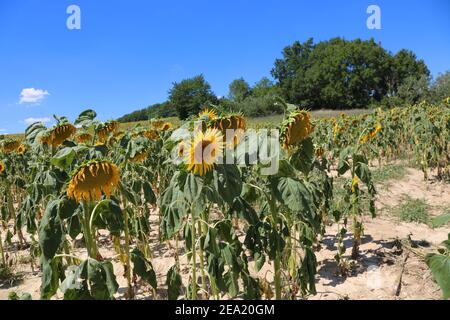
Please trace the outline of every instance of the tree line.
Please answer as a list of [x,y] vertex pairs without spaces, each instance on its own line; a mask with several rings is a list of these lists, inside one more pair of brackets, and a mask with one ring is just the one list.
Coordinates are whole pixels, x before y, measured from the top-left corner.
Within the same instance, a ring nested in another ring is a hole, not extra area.
[[309,110],[322,109],[345,109],[400,106],[426,100],[432,102],[441,101],[450,95],[450,70],[432,80],[428,66],[410,50],[402,49],[394,55],[373,40],[346,40],[341,37],[315,43],[311,38],[302,43],[297,41],[283,49],[281,58],[275,60],[271,73],[273,80],[264,77],[252,86],[243,78],[234,79],[229,86],[229,94],[225,97],[217,97],[202,74],[192,78],[173,83],[166,102],[153,105],[126,115],[118,120],[124,122],[147,120],[153,118],[176,116],[183,120],[198,112],[207,105],[214,105],[218,108],[242,113],[250,117],[264,116],[284,112],[275,102],[279,98]]

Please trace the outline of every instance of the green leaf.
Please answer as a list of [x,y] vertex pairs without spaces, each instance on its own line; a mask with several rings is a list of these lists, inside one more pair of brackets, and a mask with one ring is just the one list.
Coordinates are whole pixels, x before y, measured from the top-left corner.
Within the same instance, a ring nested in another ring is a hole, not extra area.
[[254,224],[258,222],[258,216],[254,208],[246,201],[241,197],[237,197],[234,201],[233,204],[230,209],[230,213],[236,213],[239,218],[243,218],[244,219],[250,224]]
[[301,143],[299,147],[291,157],[290,161],[293,166],[298,170],[307,175],[308,175],[311,170],[314,159],[314,145],[311,138],[308,138]]
[[279,201],[283,203],[287,207],[291,210],[295,212],[303,212],[312,215],[312,210],[313,200],[311,192],[303,182],[299,180],[287,177],[280,177],[272,180],[272,188]]
[[316,270],[317,266],[317,261],[315,256],[313,252],[310,247],[305,247],[305,255],[302,261],[301,260],[301,265],[298,271],[299,284],[303,293],[305,294],[307,293],[316,294],[315,279]]
[[430,269],[436,281],[442,290],[443,292],[443,299],[450,299],[450,255],[430,254],[426,256],[426,262]]
[[202,191],[203,187],[203,181],[201,177],[197,176],[192,173],[189,173],[186,178],[184,186],[184,195],[187,201],[191,202],[189,203],[194,203],[199,197]]
[[216,190],[220,195],[224,201],[231,205],[233,204],[234,199],[240,195],[242,191],[242,181],[240,172],[237,166],[229,164],[223,165],[217,165],[214,174],[214,185]]
[[48,203],[42,219],[39,226],[39,241],[42,252],[45,259],[49,260],[53,258],[61,244],[63,240],[63,234],[61,222],[60,218],[58,214],[59,208],[61,202],[58,198],[58,200],[54,200]]
[[89,258],[87,261],[87,270],[88,278],[90,285],[91,296],[96,300],[110,300],[114,299],[114,295],[117,291],[119,286],[116,281],[111,262],[107,261],[101,262]]
[[433,217],[432,224],[433,228],[437,228],[445,225],[450,222],[450,212],[443,214],[434,218]]
[[54,259],[46,260],[45,257],[42,261],[42,272],[41,285],[40,289],[41,299],[46,300],[50,299],[51,297],[55,295],[58,289],[59,284],[59,280],[61,277],[61,259]]
[[99,229],[106,229],[110,231],[112,235],[119,236],[121,232],[124,228],[124,219],[123,215],[122,210],[116,201],[112,199],[107,199],[109,200],[104,200],[97,204],[94,214],[95,214],[94,221],[94,225]]
[[157,283],[156,274],[150,261],[146,259],[141,251],[135,248],[131,253],[131,260],[133,264],[133,273],[139,276],[152,286],[155,290],[157,287]]
[[177,271],[176,266],[172,266],[168,271],[166,281],[167,286],[168,284],[168,299],[171,300],[177,300],[180,295],[181,295],[182,291],[182,279],[180,275]]
[[50,163],[53,165],[58,167],[64,170],[68,170],[72,163],[75,158],[76,154],[75,149],[71,147],[67,147],[60,150],[50,159]]
[[149,182],[145,181],[143,184],[142,188],[143,188],[144,195],[146,202],[153,205],[156,204],[156,195],[155,195],[151,186]]
[[95,111],[90,109],[89,109],[82,112],[75,121],[74,124],[77,125],[87,126],[91,124],[91,122],[95,119],[97,115]]

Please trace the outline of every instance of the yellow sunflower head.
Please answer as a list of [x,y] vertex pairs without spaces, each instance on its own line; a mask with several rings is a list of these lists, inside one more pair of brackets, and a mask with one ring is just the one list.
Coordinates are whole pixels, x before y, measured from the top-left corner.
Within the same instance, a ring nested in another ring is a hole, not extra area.
[[76,169],[72,176],[67,189],[67,193],[69,197],[78,201],[99,201],[102,196],[102,192],[108,197],[115,190],[119,183],[120,179],[120,175],[118,167],[114,164],[105,160],[94,160],[82,165]]
[[187,151],[182,153],[186,153],[184,160],[187,166],[187,170],[199,175],[202,176],[213,169],[217,161],[222,154],[223,148],[223,137],[220,131],[214,128],[206,129],[206,132],[198,131],[192,141],[186,146]]
[[15,140],[6,140],[3,144],[3,151],[7,154],[15,151],[19,148],[20,144],[20,142]]
[[89,143],[93,141],[93,138],[91,134],[87,133],[83,133],[78,135],[77,134],[76,139],[77,143],[81,144],[82,143]]
[[231,115],[222,117],[216,119],[212,121],[211,127],[220,130],[221,134],[227,141],[227,145],[232,146],[236,146],[239,142],[244,134],[247,127],[246,119],[240,114]]
[[177,146],[177,156],[180,158],[184,157],[184,153],[186,149],[186,143],[185,145],[184,141],[180,141]]
[[18,154],[22,155],[26,153],[27,149],[26,145],[22,144],[16,149],[18,150],[16,150]]
[[289,115],[288,119],[283,122],[281,135],[284,146],[287,149],[302,142],[303,141],[308,138],[313,131],[314,127],[311,122],[310,114],[308,112],[301,110],[295,111]]
[[172,124],[168,122],[166,122],[162,125],[161,130],[163,131],[167,131],[171,129],[172,129]]
[[56,126],[45,135],[41,138],[41,142],[44,144],[50,145],[54,147],[56,147],[60,145],[66,140],[76,133],[76,129],[72,124],[66,123],[64,124],[60,124]]
[[0,175],[3,175],[6,171],[6,167],[4,163],[0,161]]
[[198,118],[205,121],[209,121],[217,119],[217,114],[215,110],[207,108],[205,108],[198,114]]

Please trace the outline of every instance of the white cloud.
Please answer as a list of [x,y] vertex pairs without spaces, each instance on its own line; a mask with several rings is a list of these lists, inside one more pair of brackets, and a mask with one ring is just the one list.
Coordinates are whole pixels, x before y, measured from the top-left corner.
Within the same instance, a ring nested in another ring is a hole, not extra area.
[[25,124],[30,125],[37,122],[47,123],[51,121],[51,118],[47,117],[38,118],[30,117],[28,119],[27,117],[24,121]]
[[45,96],[49,95],[49,92],[46,90],[31,88],[25,88],[21,90],[20,99],[20,104],[27,103],[38,103],[45,98]]

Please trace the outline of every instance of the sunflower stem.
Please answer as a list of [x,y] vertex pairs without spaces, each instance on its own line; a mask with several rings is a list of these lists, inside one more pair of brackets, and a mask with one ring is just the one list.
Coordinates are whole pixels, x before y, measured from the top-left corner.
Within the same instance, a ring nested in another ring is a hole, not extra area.
[[125,240],[126,262],[126,274],[128,289],[128,299],[133,299],[134,295],[131,280],[131,273],[130,252],[130,238],[129,231],[128,216],[126,199],[123,196],[124,211],[123,209],[124,215],[124,226]]
[[13,197],[11,191],[11,186],[9,182],[6,185],[6,193],[8,210],[11,218],[14,220],[14,226],[18,236],[20,245],[22,248],[26,242],[22,233],[21,229],[17,224],[15,211],[13,203]]
[[197,300],[197,280],[196,267],[197,269],[196,260],[196,222],[195,215],[194,215],[191,210],[192,215],[191,228],[191,232],[192,252],[192,288],[191,299],[193,300]]
[[0,230],[0,251],[2,258],[2,266],[5,267],[6,267],[6,259],[3,247],[3,242],[1,232],[1,227]]

